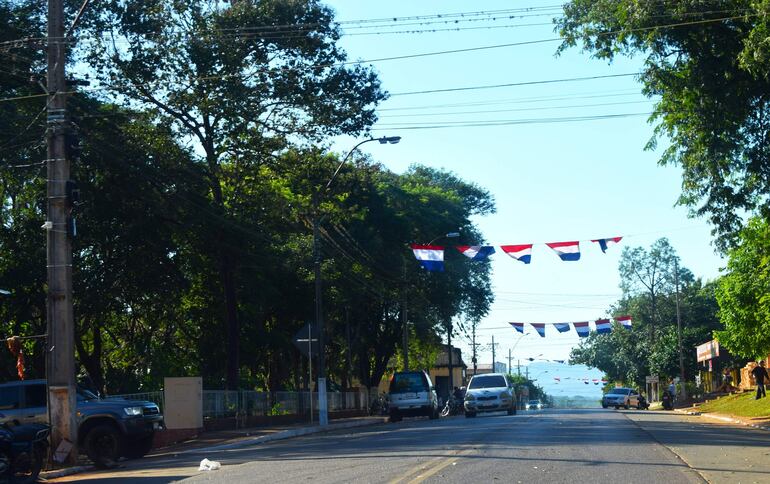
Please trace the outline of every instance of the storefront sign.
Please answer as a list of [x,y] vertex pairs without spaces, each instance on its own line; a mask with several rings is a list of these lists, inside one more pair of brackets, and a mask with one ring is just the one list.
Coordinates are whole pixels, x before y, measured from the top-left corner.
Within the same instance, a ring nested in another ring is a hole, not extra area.
[[714,358],[719,357],[719,344],[716,340],[712,340],[697,347],[697,361],[700,362],[710,360]]

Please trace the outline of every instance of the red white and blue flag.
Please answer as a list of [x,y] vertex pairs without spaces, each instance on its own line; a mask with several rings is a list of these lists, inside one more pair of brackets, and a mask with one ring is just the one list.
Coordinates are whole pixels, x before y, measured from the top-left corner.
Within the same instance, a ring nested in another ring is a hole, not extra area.
[[416,258],[421,264],[423,268],[429,271],[443,272],[444,268],[444,247],[442,246],[411,244],[410,247],[411,247]]
[[561,380],[561,378],[559,377],[554,377],[554,380],[556,380],[556,382],[560,382]]
[[562,261],[576,261],[580,259],[579,241],[571,241],[567,242],[546,243],[546,245],[558,254]]
[[553,323],[553,327],[559,332],[561,333],[566,332],[570,330],[570,326],[569,323]]
[[530,324],[538,333],[541,337],[545,337],[545,324],[543,323],[530,323]]
[[531,263],[531,258],[532,248],[533,244],[524,244],[522,245],[504,245],[500,246],[503,251],[504,252],[513,258],[527,264]]
[[486,260],[491,255],[495,253],[494,247],[490,246],[456,246],[457,250],[469,258],[473,260]]
[[613,237],[611,238],[595,239],[591,241],[599,244],[601,249],[603,253],[606,253],[606,250],[611,246],[619,243],[622,237]]
[[511,322],[510,325],[519,332],[522,333],[524,332],[524,323]]
[[600,319],[595,321],[595,325],[597,333],[604,334],[611,333],[612,329],[611,323],[609,319]]
[[632,321],[631,316],[620,316],[613,318],[623,327],[629,329],[632,327]]
[[574,322],[573,325],[579,337],[587,337],[589,334],[589,322]]

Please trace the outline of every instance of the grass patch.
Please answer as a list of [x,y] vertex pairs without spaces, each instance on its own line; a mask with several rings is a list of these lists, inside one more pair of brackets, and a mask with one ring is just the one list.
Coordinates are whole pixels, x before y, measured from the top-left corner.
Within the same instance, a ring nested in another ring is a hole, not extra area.
[[702,412],[710,412],[721,413],[744,417],[761,417],[770,418],[770,398],[763,398],[755,401],[755,392],[747,392],[740,394],[736,394],[722,397],[699,406],[698,410]]

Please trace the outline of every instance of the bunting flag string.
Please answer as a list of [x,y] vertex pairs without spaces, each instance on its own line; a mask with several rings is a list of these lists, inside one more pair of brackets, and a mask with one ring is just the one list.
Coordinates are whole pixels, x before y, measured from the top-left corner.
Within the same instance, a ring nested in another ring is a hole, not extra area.
[[[410,248],[413,250],[415,257],[426,270],[440,272],[444,270],[444,246],[410,244]],[[544,243],[557,254],[562,261],[579,261],[581,256],[580,241],[570,241],[566,242]],[[476,245],[472,246],[455,246],[455,249],[473,261],[488,261],[496,251],[494,246],[488,245]],[[512,258],[526,264],[530,264],[532,257],[532,249],[534,244],[519,244],[517,245],[500,245],[501,250]],[[591,242],[597,243],[604,254],[610,246],[617,244],[621,241],[622,237],[609,237],[611,238],[592,239]]]
[[[519,333],[524,333],[524,325],[528,324],[535,329],[538,334],[542,337],[546,337],[545,330],[546,326],[551,326],[560,333],[568,332],[573,326],[579,337],[587,337],[591,329],[590,325],[591,321],[569,323],[565,322],[557,323],[534,323],[512,322],[508,323]],[[593,321],[595,331],[600,334],[607,334],[612,332],[614,326],[611,320],[614,320],[621,328],[630,329],[632,324],[632,316],[624,315],[615,317],[611,319],[605,318]],[[558,363],[563,363],[563,360],[554,360]]]

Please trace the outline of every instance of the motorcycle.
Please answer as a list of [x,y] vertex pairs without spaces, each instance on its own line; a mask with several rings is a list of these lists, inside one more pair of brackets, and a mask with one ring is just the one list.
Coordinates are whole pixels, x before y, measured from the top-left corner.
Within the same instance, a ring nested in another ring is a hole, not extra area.
[[649,409],[650,405],[649,404],[644,397],[640,395],[638,401],[637,409],[641,410],[645,410]]
[[452,396],[450,396],[440,414],[443,418],[452,415],[457,415],[461,413],[463,409],[462,408],[461,402]]
[[384,394],[380,394],[377,398],[373,399],[370,405],[369,411],[369,415],[388,415],[389,411],[389,407],[387,398]]
[[48,451],[48,438],[50,431],[50,426],[42,424],[27,424],[23,425],[17,424],[3,423],[0,427],[0,482],[7,482],[23,484],[36,482],[41,471]]
[[664,391],[662,397],[662,405],[664,410],[672,410],[673,408],[673,399],[669,391]]

